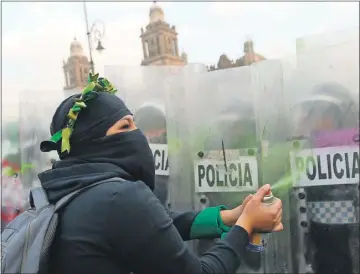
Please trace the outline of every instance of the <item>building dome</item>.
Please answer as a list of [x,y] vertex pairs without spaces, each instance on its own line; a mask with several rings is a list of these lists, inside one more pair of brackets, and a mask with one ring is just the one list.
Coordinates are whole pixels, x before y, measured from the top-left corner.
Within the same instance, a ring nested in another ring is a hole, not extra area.
[[80,42],[75,38],[74,39],[71,44],[70,47],[70,55],[73,56],[81,56],[85,55],[83,53],[83,48]]
[[186,52],[182,52],[181,57],[181,58],[184,62],[186,65],[188,62],[188,56]]
[[150,23],[153,23],[159,21],[164,21],[164,13],[162,9],[159,5],[156,4],[156,1],[154,1],[154,2],[150,8],[149,16],[150,18]]

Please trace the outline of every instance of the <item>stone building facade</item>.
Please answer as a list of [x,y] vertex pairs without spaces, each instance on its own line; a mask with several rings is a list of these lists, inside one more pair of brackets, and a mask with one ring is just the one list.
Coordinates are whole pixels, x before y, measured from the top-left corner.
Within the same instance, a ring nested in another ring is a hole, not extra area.
[[[140,37],[142,45],[143,55],[142,66],[149,66],[153,65],[162,66],[185,66],[188,62],[188,57],[186,53],[179,54],[178,35],[175,26],[170,26],[165,20],[164,12],[160,6],[154,2],[151,7],[149,13],[149,22],[145,28],[145,31],[142,27]],[[67,61],[63,61],[63,68],[65,79],[65,85],[64,90],[70,92],[73,90],[77,91],[81,90],[86,86],[88,74],[90,70],[91,65],[86,55],[84,54],[82,45],[74,38],[70,46],[70,55]],[[209,67],[209,71],[217,70],[250,65],[253,63],[265,60],[265,56],[255,53],[253,40],[248,40],[244,43],[243,56],[235,60],[230,60],[224,53],[220,56],[217,65],[213,65]]]
[[211,71],[230,68],[243,66],[247,66],[260,61],[265,60],[265,57],[259,54],[255,53],[254,48],[254,44],[252,40],[249,40],[244,43],[244,55],[234,61],[229,59],[225,54],[221,55],[217,64],[217,66],[213,65],[209,67],[209,71]]

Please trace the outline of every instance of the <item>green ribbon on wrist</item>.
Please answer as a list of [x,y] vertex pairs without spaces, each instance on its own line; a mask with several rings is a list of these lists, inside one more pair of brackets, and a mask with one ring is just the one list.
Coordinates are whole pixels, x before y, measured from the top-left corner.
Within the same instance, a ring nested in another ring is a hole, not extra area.
[[223,233],[226,233],[231,229],[223,223],[220,213],[221,210],[227,210],[228,208],[222,205],[219,206],[207,208],[200,212],[195,219],[191,227],[190,235],[190,239],[211,239],[223,237],[222,236]]

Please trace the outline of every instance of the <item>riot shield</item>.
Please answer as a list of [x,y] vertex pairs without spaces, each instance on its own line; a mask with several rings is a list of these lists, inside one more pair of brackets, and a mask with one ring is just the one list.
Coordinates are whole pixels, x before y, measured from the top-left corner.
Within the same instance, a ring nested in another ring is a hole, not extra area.
[[58,106],[64,98],[63,92],[59,91],[46,92],[40,91],[28,92],[22,92],[20,98],[20,121],[19,126],[20,134],[21,162],[23,167],[30,167],[27,171],[22,174],[22,179],[24,186],[28,189],[39,185],[39,181],[37,175],[41,172],[51,168],[53,162],[57,160],[58,156],[56,151],[45,153],[40,151],[40,143],[51,138],[50,127],[53,115]]
[[155,162],[155,166],[156,182],[154,192],[163,205],[167,207],[170,206],[168,186],[169,171],[168,146],[167,146],[165,106],[149,102],[150,103],[145,103],[135,112],[134,117],[136,125],[142,130],[148,139],[150,146],[152,150]]
[[[253,103],[252,80],[250,67],[237,68],[203,73],[195,75],[182,75],[168,83],[169,88],[178,90],[171,98],[168,111],[169,123],[168,132],[171,137],[180,139],[179,152],[172,159],[171,179],[178,183],[171,184],[171,195],[175,210],[186,210],[193,209],[200,210],[210,206],[224,205],[230,208],[240,205],[244,198],[251,193],[256,192],[260,183],[258,165],[259,146],[257,136],[256,115]],[[214,241],[201,240],[194,243],[196,253],[201,254],[213,245]],[[246,265],[242,265],[238,272],[248,273],[254,271]],[[258,254],[251,261],[256,261],[257,267],[256,272],[262,272]]]
[[148,139],[154,156],[156,179],[154,193],[165,207],[170,207],[169,188],[169,174],[170,170],[167,131],[166,102],[164,84],[167,78],[177,75],[185,71],[200,72],[206,68],[200,65],[189,65],[184,67],[167,67],[163,66],[139,67],[115,67],[113,66],[105,67],[105,77],[111,81],[119,90],[118,94],[125,102],[134,115],[134,119],[137,127],[141,129]]
[[18,120],[13,120],[3,119],[1,127],[2,142],[1,149],[1,173],[2,171],[1,180],[1,232],[5,227],[5,226],[17,216],[24,208],[26,198],[21,179],[20,177],[21,173],[21,167],[20,146],[19,139]]
[[273,149],[272,147],[275,140],[282,140],[286,135],[288,130],[286,117],[284,114],[285,105],[284,94],[284,78],[289,74],[283,71],[292,67],[293,62],[285,62],[278,60],[266,60],[252,66],[251,74],[252,80],[252,88],[254,99],[254,106],[256,113],[257,134],[259,141],[260,153],[259,158],[259,173],[262,184],[270,184],[274,195],[282,200],[283,208],[283,220],[284,230],[280,232],[270,234],[265,249],[263,260],[263,273],[293,273],[293,267],[292,258],[288,250],[292,250],[290,222],[291,217],[289,193],[287,189],[278,189],[275,183],[281,179],[281,174],[284,163],[279,163],[272,158]]
[[[283,66],[284,84],[283,98],[278,99],[284,102],[282,109],[283,122],[266,127],[275,138],[270,139],[268,153],[263,165],[263,178],[274,180],[273,191],[284,199],[288,194],[290,205],[284,204],[284,211],[290,211],[290,220],[284,224],[285,230],[290,229],[291,235],[288,244],[292,259],[292,273],[359,273],[359,267],[359,217],[358,212],[359,190],[359,150],[358,146],[359,126],[359,84],[358,80],[359,70],[359,38],[357,32],[357,37],[352,37],[338,44],[334,43],[328,46],[317,47],[313,50],[309,49],[298,54],[295,67]],[[262,97],[265,102],[268,98],[263,92],[257,96]],[[273,242],[279,245],[281,240],[275,238]],[[267,113],[263,113],[261,117],[268,117]],[[262,124],[270,124],[262,120]],[[276,134],[280,131],[281,135]]]

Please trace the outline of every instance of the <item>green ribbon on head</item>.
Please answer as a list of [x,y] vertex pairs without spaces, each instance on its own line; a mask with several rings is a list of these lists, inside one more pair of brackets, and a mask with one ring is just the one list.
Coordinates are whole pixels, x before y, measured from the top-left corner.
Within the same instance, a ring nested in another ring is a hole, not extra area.
[[97,92],[106,92],[112,94],[116,94],[117,90],[112,83],[105,78],[99,77],[99,74],[90,73],[88,79],[88,85],[82,90],[81,97],[75,100],[73,107],[69,111],[67,115],[68,120],[66,127],[60,130],[54,134],[51,138],[50,142],[58,143],[61,139],[61,154],[66,155],[70,153],[71,148],[70,144],[70,140],[76,121],[81,110],[87,107],[86,102],[90,100],[95,97]]

